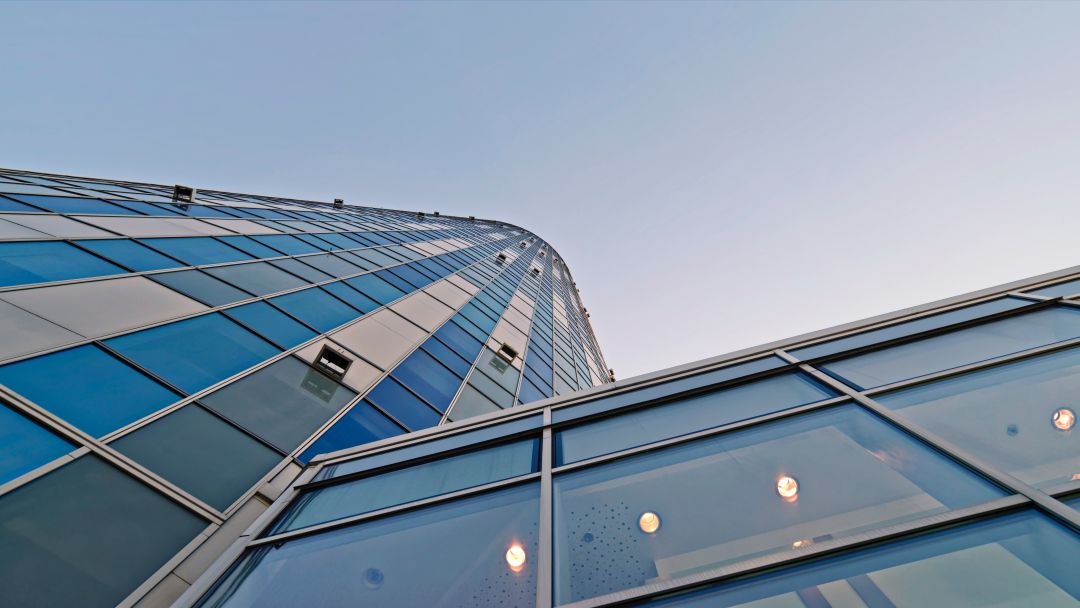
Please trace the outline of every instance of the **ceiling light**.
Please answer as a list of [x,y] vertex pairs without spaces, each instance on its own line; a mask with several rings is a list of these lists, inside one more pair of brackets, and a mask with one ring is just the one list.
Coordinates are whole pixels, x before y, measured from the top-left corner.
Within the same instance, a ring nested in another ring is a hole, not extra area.
[[797,480],[795,478],[788,476],[782,476],[777,480],[776,487],[778,494],[785,500],[791,502],[796,500],[798,495],[799,487]]
[[647,534],[655,533],[659,529],[661,522],[659,516],[653,512],[644,512],[639,518],[638,524],[640,529]]
[[519,544],[515,543],[507,550],[505,557],[506,561],[513,572],[520,572],[524,567],[526,560],[526,553],[523,547]]

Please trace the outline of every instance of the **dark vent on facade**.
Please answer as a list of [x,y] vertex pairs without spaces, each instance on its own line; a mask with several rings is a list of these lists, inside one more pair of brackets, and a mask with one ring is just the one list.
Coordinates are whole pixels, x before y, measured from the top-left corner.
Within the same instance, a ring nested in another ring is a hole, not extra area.
[[334,379],[339,380],[343,379],[345,375],[352,363],[351,359],[336,351],[328,345],[324,345],[315,362],[315,368]]
[[502,263],[506,261],[507,257],[505,253],[499,253],[497,256],[497,263]]
[[518,351],[509,345],[504,343],[497,352],[497,354],[500,358],[509,363],[513,361],[518,355]]
[[195,193],[195,188],[179,185],[174,185],[172,196],[172,203],[186,210],[193,201]]
[[343,199],[338,198],[333,200],[333,208],[336,209],[343,209],[344,205],[344,203]]

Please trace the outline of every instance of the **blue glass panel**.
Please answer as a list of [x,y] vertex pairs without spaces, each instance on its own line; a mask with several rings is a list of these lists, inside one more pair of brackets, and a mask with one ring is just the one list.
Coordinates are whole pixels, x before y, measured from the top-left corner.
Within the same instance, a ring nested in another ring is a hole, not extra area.
[[214,264],[250,260],[252,257],[211,237],[176,237],[174,238],[161,238],[141,239],[142,242],[190,265]]
[[387,304],[405,295],[405,293],[374,275],[369,274],[345,280],[345,282],[381,304]]
[[261,296],[291,289],[307,286],[307,282],[266,262],[253,263],[214,267],[205,269],[207,273],[255,295]]
[[364,270],[334,254],[322,254],[318,255],[304,256],[301,260],[305,263],[321,270],[335,277],[340,277],[357,274]]
[[145,271],[181,267],[185,264],[169,258],[132,240],[122,239],[109,239],[105,240],[82,240],[77,242],[80,246],[125,267],[134,271]]
[[46,241],[42,242],[10,242],[0,243],[0,286],[5,286],[118,274],[128,272],[119,267],[71,245],[60,241]]
[[0,197],[0,211],[32,212],[39,212],[42,210],[26,204],[1,196]]
[[96,346],[86,345],[17,362],[0,367],[0,382],[93,436],[101,436],[146,416],[178,400],[180,396]]
[[484,344],[455,322],[455,320],[452,320],[444,325],[433,335],[451,348],[464,359],[470,363],[475,360],[481,349]]
[[[851,536],[870,530],[974,505],[1004,496],[1004,492],[873,415],[854,405],[810,413],[557,476],[554,481],[555,509],[556,594],[561,604],[645,584],[659,578],[671,578],[791,549],[794,543]],[[645,513],[655,514],[659,527],[644,533],[638,519]]]
[[407,265],[394,268],[390,273],[402,278],[414,286],[415,289],[423,288],[431,283],[432,279],[423,275],[415,269]]
[[324,240],[336,246],[340,249],[351,249],[363,246],[343,235],[334,233],[318,234],[318,236]]
[[335,247],[311,234],[298,233],[291,236],[293,236],[323,251],[329,251],[335,248]]
[[418,430],[439,424],[441,415],[391,378],[387,378],[382,381],[368,394],[367,398],[411,430]]
[[297,259],[288,258],[268,262],[275,266],[302,278],[312,283],[332,279],[333,277]]
[[431,337],[423,343],[422,348],[460,376],[465,377],[471,366],[471,361],[467,361],[447,346],[434,337]]
[[366,314],[380,307],[380,304],[362,294],[343,282],[335,282],[322,285],[322,288],[344,301],[355,308]]
[[362,315],[361,313],[335,298],[325,291],[316,287],[273,298],[269,301],[321,332],[326,332]]
[[8,195],[12,198],[53,212],[62,213],[113,214],[122,215],[141,215],[136,212],[98,199],[90,198],[46,196],[36,195]]
[[108,340],[106,344],[190,394],[198,391],[278,354],[279,349],[218,313],[212,313],[140,331]]
[[520,404],[529,403],[547,398],[552,394],[543,392],[542,390],[538,388],[528,379],[523,379],[517,399]]
[[405,281],[396,275],[385,270],[377,271],[374,275],[395,287],[398,290],[404,293],[409,293],[416,290],[416,287]]
[[219,306],[251,298],[251,295],[208,275],[200,270],[185,270],[160,274],[148,275],[148,278],[210,306]]
[[990,608],[1004,606],[1075,606],[1080,600],[1080,581],[1074,568],[1080,556],[1080,537],[1032,510],[880,545],[713,587],[656,600],[651,605],[721,608],[730,607],[845,606]]
[[0,485],[20,476],[38,467],[54,460],[76,449],[73,445],[0,402]]
[[1080,349],[1071,349],[954,377],[873,398],[965,450],[1029,484],[1042,488],[1069,482],[1080,472],[1080,459],[1076,423],[1080,410]]
[[288,255],[295,255],[320,252],[321,250],[290,235],[255,235],[250,238],[282,252]]
[[188,215],[194,217],[225,218],[232,218],[236,216],[223,212],[220,208],[206,205],[191,205],[187,210],[182,212]]
[[308,492],[294,502],[266,534],[273,534],[293,530],[410,502],[533,473],[538,470],[539,439],[532,438],[469,452],[358,479]]
[[1065,297],[1080,294],[1080,279],[1057,284],[1029,292],[1037,295],[1049,297]]
[[315,337],[316,333],[299,322],[261,300],[240,306],[224,310],[225,314],[265,337],[284,349],[290,348]]
[[418,349],[404,361],[392,372],[394,377],[420,395],[441,412],[445,412],[461,383],[462,379],[421,349]]
[[389,419],[364,400],[350,409],[348,413],[336,422],[299,456],[300,461],[306,463],[318,455],[333,452],[405,433],[404,429]]
[[821,368],[859,388],[867,389],[1028,349],[1080,336],[1080,308],[1060,306],[1002,319],[901,345],[890,347],[822,365]]
[[794,355],[804,361],[882,342],[987,316],[1036,304],[1026,300],[1006,297],[917,319],[910,321],[790,351]]
[[[483,606],[530,606],[535,604],[539,499],[538,484],[531,484],[472,497],[254,550],[238,562],[200,605],[207,607],[300,606],[377,606],[385,608],[411,608],[433,606]],[[504,555],[515,545],[523,552],[526,561],[514,571],[509,568]],[[432,556],[437,556],[438,567],[433,567]]]
[[558,463],[565,464],[609,453],[743,420],[834,397],[836,393],[802,374],[790,373],[686,398],[613,416],[558,432],[556,436]]
[[270,248],[263,244],[258,242],[247,236],[225,236],[216,238],[256,258],[272,258],[281,257],[282,253]]

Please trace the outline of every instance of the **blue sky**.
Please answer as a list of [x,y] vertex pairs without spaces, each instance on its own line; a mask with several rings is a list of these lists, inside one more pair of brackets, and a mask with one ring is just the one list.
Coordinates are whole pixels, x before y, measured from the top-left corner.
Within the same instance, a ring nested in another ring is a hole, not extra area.
[[1080,3],[932,3],[573,3],[259,4],[255,3],[0,3],[0,166],[322,199],[504,219],[542,234],[569,260],[609,363],[622,378],[1076,264],[1080,199]]

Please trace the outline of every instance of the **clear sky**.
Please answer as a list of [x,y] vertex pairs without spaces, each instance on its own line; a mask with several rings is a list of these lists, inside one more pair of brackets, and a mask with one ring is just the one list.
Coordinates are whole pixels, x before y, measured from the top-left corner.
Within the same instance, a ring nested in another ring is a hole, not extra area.
[[1080,3],[769,3],[331,4],[91,3],[0,3],[0,166],[328,200],[495,218],[525,226],[547,239],[568,259],[609,362],[622,378],[1080,263]]

